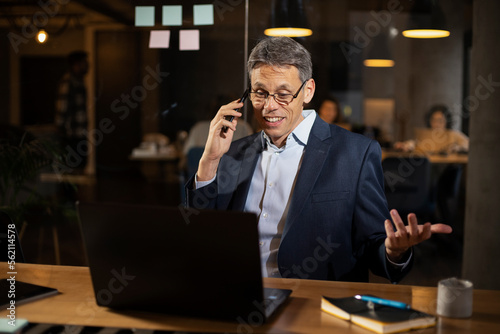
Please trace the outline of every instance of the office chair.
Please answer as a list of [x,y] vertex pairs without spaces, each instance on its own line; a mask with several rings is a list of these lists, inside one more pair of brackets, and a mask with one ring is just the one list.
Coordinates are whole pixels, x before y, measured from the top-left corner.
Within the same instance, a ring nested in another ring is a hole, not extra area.
[[436,195],[437,210],[440,214],[440,218],[448,224],[453,225],[455,231],[459,226],[457,223],[457,215],[459,203],[459,193],[461,180],[463,171],[463,166],[452,164],[445,167],[440,174],[437,183]]
[[204,150],[204,147],[193,147],[188,150],[185,159],[185,163],[182,163],[182,167],[180,171],[179,179],[180,183],[180,195],[181,203],[185,203],[186,195],[184,187],[186,182],[197,172],[199,160],[200,160]]
[[17,231],[13,222],[7,213],[0,211],[0,224],[1,228],[0,233],[0,261],[5,262],[11,261],[14,259],[15,262],[25,262],[25,260],[21,245]]
[[435,209],[435,193],[432,188],[431,183],[431,166],[429,160],[425,157],[388,157],[382,161],[382,165],[384,173],[385,191],[389,209],[397,209],[400,215],[403,217],[410,213],[414,213],[420,218],[427,219],[433,216]]
[[189,178],[197,172],[199,161],[200,160],[204,150],[204,147],[192,147],[188,152],[186,157],[187,163],[187,178]]

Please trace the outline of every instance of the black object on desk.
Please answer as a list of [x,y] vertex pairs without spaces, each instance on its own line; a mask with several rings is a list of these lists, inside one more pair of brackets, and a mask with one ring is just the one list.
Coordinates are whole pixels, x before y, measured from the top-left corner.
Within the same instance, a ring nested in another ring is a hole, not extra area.
[[77,203],[78,212],[97,304],[115,309],[149,311],[254,323],[256,318],[262,319],[262,325],[288,297],[292,290],[280,289],[263,289],[257,219],[254,213],[191,209],[180,207],[99,203]]
[[13,301],[15,307],[21,304],[47,297],[58,294],[58,290],[53,288],[32,284],[21,281],[15,279],[15,274],[13,279],[0,279],[0,308],[9,307]]

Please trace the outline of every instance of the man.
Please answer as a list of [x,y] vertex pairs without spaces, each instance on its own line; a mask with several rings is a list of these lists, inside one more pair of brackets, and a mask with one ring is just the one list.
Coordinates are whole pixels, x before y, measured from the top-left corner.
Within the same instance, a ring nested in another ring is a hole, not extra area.
[[[312,63],[308,51],[298,43],[288,37],[266,38],[254,48],[249,58],[248,67],[251,82],[250,95],[255,115],[262,132],[230,143],[241,113],[234,110],[243,106],[238,100],[221,107],[212,122],[205,149],[196,174],[187,184],[187,200],[190,207],[254,212],[258,214],[263,276],[290,277],[330,280],[368,281],[368,269],[395,282],[401,279],[410,268],[412,259],[411,246],[429,238],[432,233],[450,233],[452,228],[441,224],[418,225],[415,215],[408,215],[409,225],[405,226],[395,209],[389,214],[384,194],[380,147],[376,142],[322,121],[313,110],[303,110],[303,106],[311,101],[315,91],[315,83],[312,77]],[[224,116],[236,116],[231,123]],[[221,130],[225,125],[230,129],[225,133]],[[389,218],[393,219],[395,230]]]
[[83,51],[75,51],[68,55],[68,72],[64,75],[59,84],[58,93],[56,104],[56,124],[63,139],[65,147],[67,144],[72,151],[78,154],[78,161],[72,161],[69,167],[76,168],[84,168],[86,164],[86,158],[88,150],[88,145],[85,134],[87,130],[87,123],[88,125],[86,102],[87,96],[84,81],[84,77],[87,73],[89,68],[87,53]]

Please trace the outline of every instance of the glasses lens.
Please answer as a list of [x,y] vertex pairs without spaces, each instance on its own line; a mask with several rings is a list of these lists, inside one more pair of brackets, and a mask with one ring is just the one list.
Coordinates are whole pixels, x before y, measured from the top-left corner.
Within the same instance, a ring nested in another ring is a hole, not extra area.
[[253,103],[258,105],[260,104],[264,104],[267,99],[270,95],[274,98],[277,103],[283,105],[287,105],[293,101],[293,95],[291,94],[271,94],[260,92],[251,92],[251,99]]
[[267,94],[260,92],[251,92],[251,99],[253,103],[258,104],[263,104],[267,97]]
[[274,96],[277,103],[282,104],[289,104],[293,99],[293,95],[289,94],[275,94]]

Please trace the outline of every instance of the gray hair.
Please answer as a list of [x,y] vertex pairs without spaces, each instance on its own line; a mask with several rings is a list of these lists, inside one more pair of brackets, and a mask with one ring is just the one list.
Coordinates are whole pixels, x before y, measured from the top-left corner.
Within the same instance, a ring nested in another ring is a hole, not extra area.
[[283,37],[269,37],[262,40],[254,47],[249,57],[247,65],[248,72],[251,78],[252,70],[262,65],[267,65],[275,67],[295,66],[299,72],[300,80],[304,81],[312,78],[312,66],[311,55],[302,45],[291,38],[282,36]]

